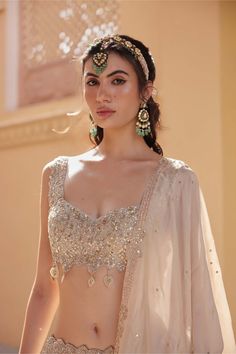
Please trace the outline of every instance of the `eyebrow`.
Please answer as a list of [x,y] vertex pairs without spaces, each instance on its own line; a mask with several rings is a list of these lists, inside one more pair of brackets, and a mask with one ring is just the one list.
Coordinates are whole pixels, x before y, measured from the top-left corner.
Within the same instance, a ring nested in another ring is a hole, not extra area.
[[[124,74],[128,76],[130,75],[126,72],[122,70],[117,70],[115,71],[114,71],[107,75],[107,77],[110,77],[116,74]],[[86,77],[91,76],[95,77],[99,77],[99,76],[93,73],[87,72],[85,76]]]

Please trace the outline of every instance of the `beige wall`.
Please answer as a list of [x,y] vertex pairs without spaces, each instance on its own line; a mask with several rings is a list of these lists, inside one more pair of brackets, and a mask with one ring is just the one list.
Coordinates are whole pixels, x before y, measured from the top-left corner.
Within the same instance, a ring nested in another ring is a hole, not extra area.
[[[210,216],[214,219],[213,227],[221,258],[223,262],[222,242],[221,238],[223,225],[222,206],[223,195],[222,180],[222,150],[220,98],[220,68],[219,7],[217,2],[157,1],[121,1],[122,13],[126,14],[127,19],[132,18],[135,7],[135,21],[124,21],[122,30],[139,38],[149,45],[156,60],[158,76],[156,86],[159,92],[162,114],[162,123],[166,127],[160,136],[166,155],[185,160],[196,170],[202,183],[202,187],[208,202]],[[209,170],[210,165],[212,174],[215,177],[213,184]],[[217,195],[217,203],[214,201]]]
[[222,144],[223,166],[223,217],[224,259],[224,277],[233,316],[234,328],[236,332],[236,269],[236,263],[235,259],[236,251],[236,219],[235,215],[236,187],[235,180],[236,182],[236,69],[235,71],[236,63],[236,1],[232,2],[220,2],[220,22],[221,26],[220,30],[221,48],[220,54],[221,64],[221,112]]
[[[235,3],[211,1],[130,1],[120,1],[122,32],[141,39],[150,47],[156,61],[158,77],[156,84],[159,93],[162,115],[162,123],[166,127],[161,134],[161,141],[165,155],[186,161],[197,172],[206,200],[220,260],[228,298],[236,329],[236,307],[232,299],[236,297],[235,274],[235,239],[233,231],[236,225],[233,210],[233,197],[236,196],[234,184],[236,171],[234,154],[236,145],[234,137],[235,125],[233,121],[235,81],[231,78],[235,74],[231,54],[236,33],[236,18]],[[39,223],[38,217],[39,185],[42,165],[56,155],[76,154],[89,146],[89,141],[83,138],[87,133],[88,126],[85,116],[74,132],[66,138],[55,140],[51,138],[43,143],[22,145],[17,148],[5,149],[0,150],[1,172],[0,192],[2,202],[0,207],[1,227],[1,248],[4,252],[0,259],[1,279],[0,308],[0,341],[17,346],[21,335],[25,307],[33,279],[37,248]],[[55,102],[48,106],[36,107],[20,113],[27,120],[44,110],[53,115],[59,103]],[[59,102],[65,113],[77,104],[66,100]],[[0,73],[0,112],[3,105],[1,99],[3,95],[3,68],[1,64]],[[0,37],[3,33],[4,13],[0,13]],[[8,115],[4,114],[0,119],[14,120],[19,114]],[[0,65],[3,61],[4,49],[2,39],[0,45]]]
[[4,55],[5,39],[5,11],[3,10],[1,10],[1,3],[0,5],[0,114],[3,110],[4,104],[4,77],[5,59]]

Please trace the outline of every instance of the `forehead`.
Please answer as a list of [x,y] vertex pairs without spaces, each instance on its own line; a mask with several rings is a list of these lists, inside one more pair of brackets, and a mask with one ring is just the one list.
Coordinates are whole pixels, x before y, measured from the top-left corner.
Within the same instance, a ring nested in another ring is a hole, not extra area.
[[[108,55],[107,67],[106,68],[99,77],[100,76],[105,75],[110,72],[115,71],[120,69],[126,71],[130,76],[135,75],[136,75],[135,71],[131,63],[125,58],[116,53],[112,52],[111,51]],[[95,73],[95,71],[93,67],[93,63],[92,58],[90,58],[85,62],[84,71],[84,75],[87,72]]]

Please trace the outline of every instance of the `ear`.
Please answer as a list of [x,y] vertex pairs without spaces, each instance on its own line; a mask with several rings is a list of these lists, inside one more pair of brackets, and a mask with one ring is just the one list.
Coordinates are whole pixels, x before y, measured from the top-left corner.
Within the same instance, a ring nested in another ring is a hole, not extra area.
[[146,102],[152,95],[154,88],[153,86],[153,82],[152,81],[148,81],[145,86],[142,92],[141,99]]

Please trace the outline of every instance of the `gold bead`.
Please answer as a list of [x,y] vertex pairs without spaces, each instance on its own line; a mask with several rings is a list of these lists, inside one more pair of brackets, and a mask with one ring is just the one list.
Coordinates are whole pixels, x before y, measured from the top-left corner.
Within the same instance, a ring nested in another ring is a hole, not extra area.
[[59,272],[57,266],[52,266],[50,269],[50,276],[54,279],[58,278]]

